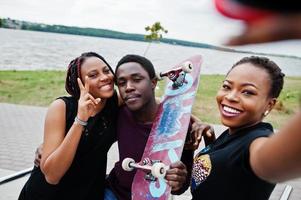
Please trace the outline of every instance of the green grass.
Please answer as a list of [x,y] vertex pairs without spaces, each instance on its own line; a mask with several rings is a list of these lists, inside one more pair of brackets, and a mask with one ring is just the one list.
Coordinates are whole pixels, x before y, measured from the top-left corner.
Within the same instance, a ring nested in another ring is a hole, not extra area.
[[[65,76],[65,72],[59,71],[0,71],[0,102],[30,105],[44,106],[48,106],[56,97],[67,94],[64,89]],[[216,93],[225,77],[221,75],[202,75],[201,78],[193,110],[193,114],[199,117],[204,122],[220,124],[219,116],[219,112],[217,108],[215,97]],[[276,107],[269,115],[266,120],[274,125],[275,128],[278,128],[284,124],[297,109],[300,105],[301,87],[301,77],[286,77],[284,88],[279,98],[280,103]],[[161,96],[163,93],[165,81],[160,81],[158,85],[160,87],[156,91],[157,96]]]
[[64,88],[65,76],[65,72],[59,71],[0,71],[0,102],[6,102],[10,103],[32,105],[43,106],[47,106],[57,97],[66,94]]

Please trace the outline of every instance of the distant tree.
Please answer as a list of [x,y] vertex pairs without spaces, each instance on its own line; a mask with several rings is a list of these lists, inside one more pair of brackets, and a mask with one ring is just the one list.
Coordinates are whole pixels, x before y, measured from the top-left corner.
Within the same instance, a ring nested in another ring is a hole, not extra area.
[[0,27],[2,27],[2,19],[0,17]]
[[160,22],[155,22],[153,25],[145,27],[145,29],[147,33],[149,32],[151,33],[147,34],[144,36],[145,40],[149,41],[149,43],[146,50],[145,50],[144,54],[145,56],[147,52],[150,47],[151,43],[154,41],[155,41],[159,42],[163,37],[163,33],[167,34],[168,32],[168,30],[163,27]]
[[26,23],[22,23],[21,28],[22,30],[26,30],[30,28],[29,27]]

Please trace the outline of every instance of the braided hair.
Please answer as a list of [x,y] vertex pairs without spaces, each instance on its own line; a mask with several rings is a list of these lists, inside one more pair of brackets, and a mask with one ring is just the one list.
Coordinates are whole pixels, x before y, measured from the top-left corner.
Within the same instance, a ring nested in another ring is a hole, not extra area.
[[81,73],[81,69],[82,65],[87,58],[92,57],[96,57],[100,59],[108,66],[113,75],[114,73],[111,67],[103,57],[98,54],[94,52],[87,52],[80,55],[80,56],[74,59],[70,62],[68,66],[65,84],[65,88],[66,90],[69,94],[77,99],[79,99],[80,95],[80,90],[77,82],[77,78],[80,78],[82,81]]
[[232,66],[232,68],[228,71],[227,76],[231,71],[232,69],[239,65],[247,63],[250,63],[257,67],[262,69],[266,71],[268,74],[270,78],[271,82],[269,94],[269,97],[276,98],[278,97],[283,87],[285,74],[281,71],[280,67],[274,62],[268,58],[266,57],[250,56],[252,57],[245,57],[240,60]]

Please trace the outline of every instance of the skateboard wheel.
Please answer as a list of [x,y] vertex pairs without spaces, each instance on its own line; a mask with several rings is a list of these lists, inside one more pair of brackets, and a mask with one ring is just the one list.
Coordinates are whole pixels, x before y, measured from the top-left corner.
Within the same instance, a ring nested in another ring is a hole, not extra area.
[[129,164],[134,163],[135,163],[134,159],[130,158],[125,158],[122,162],[122,166],[123,170],[127,171],[131,171],[135,168],[133,167]]
[[189,61],[187,61],[183,64],[182,69],[183,71],[187,73],[191,73],[193,69],[193,64]]
[[164,177],[166,174],[166,168],[164,163],[154,163],[151,169],[151,172],[154,177],[159,178]]

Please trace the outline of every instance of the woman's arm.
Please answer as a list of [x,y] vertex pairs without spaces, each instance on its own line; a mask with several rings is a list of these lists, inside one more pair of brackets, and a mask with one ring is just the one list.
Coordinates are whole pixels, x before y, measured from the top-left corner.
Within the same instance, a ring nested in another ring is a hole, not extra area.
[[261,178],[270,182],[280,182],[284,181],[301,176],[301,110],[277,133],[269,138],[258,138],[251,144],[250,149],[250,164],[252,169],[257,176]]
[[69,168],[73,161],[80,138],[83,130],[83,126],[78,124],[74,123],[66,135],[65,134],[66,121],[65,116],[66,110],[66,106],[63,100],[55,100],[51,105],[48,110],[45,121],[44,132],[44,136],[43,149],[41,161],[41,169],[44,174],[46,179],[48,183],[53,184],[57,184]]
[[[66,121],[65,117],[66,111],[66,107],[65,103],[61,100],[57,100],[53,102],[48,110],[46,117],[44,131],[44,141],[43,143],[44,147],[41,160],[41,169],[44,174],[47,181],[52,184],[57,184],[69,168],[73,161],[81,136],[84,127],[78,123],[74,122],[70,129],[68,131],[66,135],[65,134]],[[101,111],[105,105],[105,102],[100,104],[100,98],[95,99],[89,92],[89,81],[88,77],[85,77],[85,87],[79,78],[77,79],[80,90],[80,97],[78,101],[77,116],[80,120],[84,121],[88,121],[89,117]]]

